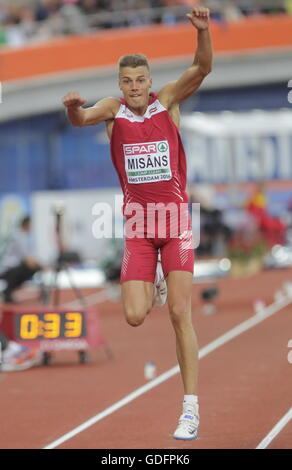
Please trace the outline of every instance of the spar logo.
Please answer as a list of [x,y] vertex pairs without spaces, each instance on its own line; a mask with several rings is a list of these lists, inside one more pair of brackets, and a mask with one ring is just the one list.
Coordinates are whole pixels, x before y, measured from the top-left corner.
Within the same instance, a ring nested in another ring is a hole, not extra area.
[[[126,156],[137,155],[146,154],[150,154],[156,152],[157,152],[157,143],[155,142],[149,142],[151,143],[132,144],[128,144],[124,145],[124,151]],[[161,143],[159,141],[158,145]]]
[[162,152],[166,152],[168,150],[168,146],[167,142],[159,142],[158,145],[158,151]]
[[125,156],[131,156],[135,155],[136,156],[145,154],[148,155],[160,153],[165,153],[169,150],[169,146],[167,141],[159,141],[157,142],[136,143],[134,144],[125,144],[123,145],[124,151]]

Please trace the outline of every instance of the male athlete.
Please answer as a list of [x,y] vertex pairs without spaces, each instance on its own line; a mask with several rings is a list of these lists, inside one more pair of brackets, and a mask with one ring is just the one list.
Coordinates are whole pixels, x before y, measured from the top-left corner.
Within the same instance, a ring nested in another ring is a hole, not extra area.
[[[192,324],[191,309],[191,298],[194,257],[194,250],[188,243],[192,237],[191,229],[181,231],[175,236],[171,236],[172,217],[165,217],[165,236],[158,231],[156,221],[152,225],[152,230],[148,231],[148,222],[154,222],[146,209],[153,204],[167,205],[171,202],[176,208],[188,202],[186,191],[186,158],[179,134],[179,105],[196,91],[207,74],[211,71],[212,49],[209,31],[209,9],[202,7],[195,7],[187,16],[197,31],[197,49],[193,63],[178,80],[167,84],[157,94],[149,93],[152,83],[147,58],[141,54],[124,55],[119,62],[119,87],[123,94],[123,100],[111,97],[100,100],[94,106],[86,108],[81,107],[87,102],[76,92],[70,92],[63,99],[68,118],[74,126],[96,125],[105,121],[110,140],[112,160],[118,174],[124,195],[123,213],[127,222],[132,218],[131,205],[136,205],[143,210],[139,212],[143,222],[135,237],[130,233],[131,225],[125,228],[125,245],[121,273],[122,296],[124,313],[128,323],[133,326],[141,325],[153,305],[162,305],[166,299],[166,288],[170,316],[176,337],[176,349],[184,390],[183,410],[173,437],[177,439],[189,440],[196,439],[199,425],[198,383],[198,348],[196,335]],[[161,266],[157,260],[160,251]]]

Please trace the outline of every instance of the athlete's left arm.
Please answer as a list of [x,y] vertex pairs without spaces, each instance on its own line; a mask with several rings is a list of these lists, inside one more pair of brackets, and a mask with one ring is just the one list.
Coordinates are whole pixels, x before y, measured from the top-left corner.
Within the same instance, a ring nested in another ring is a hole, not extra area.
[[212,45],[209,30],[209,9],[202,7],[194,7],[191,13],[187,15],[193,25],[197,30],[197,49],[193,63],[182,75],[178,80],[168,83],[159,91],[159,99],[164,106],[168,109],[182,102],[194,93],[199,87],[205,77],[210,73],[212,65]]

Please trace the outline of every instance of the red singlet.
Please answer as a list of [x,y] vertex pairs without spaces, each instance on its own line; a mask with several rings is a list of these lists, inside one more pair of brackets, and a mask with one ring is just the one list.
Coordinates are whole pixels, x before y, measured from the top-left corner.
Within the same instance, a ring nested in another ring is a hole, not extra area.
[[[186,159],[184,150],[178,130],[168,112],[160,102],[156,94],[151,93],[147,110],[143,116],[136,115],[128,108],[125,100],[121,98],[121,104],[118,112],[115,117],[111,139],[111,152],[112,160],[119,177],[124,196],[123,213],[126,218],[126,227],[125,248],[121,274],[121,282],[132,280],[142,280],[154,283],[158,251],[160,247],[162,265],[165,277],[172,270],[184,270],[193,272],[194,254],[190,221],[187,209],[188,199],[186,191]],[[153,217],[155,205],[160,203],[160,207],[156,205],[156,217]],[[165,207],[171,207],[173,211],[165,211]],[[131,223],[135,219],[136,225]]]

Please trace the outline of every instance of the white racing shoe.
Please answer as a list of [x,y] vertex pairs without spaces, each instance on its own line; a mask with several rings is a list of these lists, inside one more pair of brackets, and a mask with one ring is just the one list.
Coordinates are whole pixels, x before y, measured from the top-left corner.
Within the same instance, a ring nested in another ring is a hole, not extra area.
[[181,440],[192,440],[197,439],[198,435],[199,421],[199,416],[198,409],[197,405],[183,404],[183,413],[179,419],[178,425],[173,435],[173,438]]
[[156,275],[154,284],[153,289],[154,289],[153,306],[162,306],[166,303],[167,295],[167,285],[162,268],[161,262],[159,259],[157,262]]

